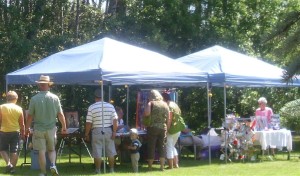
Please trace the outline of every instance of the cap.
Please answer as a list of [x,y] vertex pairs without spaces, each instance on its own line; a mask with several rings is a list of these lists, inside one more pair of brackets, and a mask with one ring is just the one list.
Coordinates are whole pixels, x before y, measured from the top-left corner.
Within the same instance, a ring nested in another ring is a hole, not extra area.
[[130,133],[137,134],[138,136],[138,130],[136,128],[132,128],[131,130],[130,128]]
[[94,93],[94,96],[98,98],[102,98],[102,93],[101,89],[96,89]]

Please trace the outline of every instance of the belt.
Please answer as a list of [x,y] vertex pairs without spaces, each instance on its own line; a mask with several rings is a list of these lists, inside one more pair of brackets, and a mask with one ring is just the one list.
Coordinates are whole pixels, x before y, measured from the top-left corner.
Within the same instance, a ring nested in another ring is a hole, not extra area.
[[[110,126],[108,127],[102,127],[105,128],[113,128]],[[101,127],[96,127],[94,128],[93,129],[99,128],[103,128]]]

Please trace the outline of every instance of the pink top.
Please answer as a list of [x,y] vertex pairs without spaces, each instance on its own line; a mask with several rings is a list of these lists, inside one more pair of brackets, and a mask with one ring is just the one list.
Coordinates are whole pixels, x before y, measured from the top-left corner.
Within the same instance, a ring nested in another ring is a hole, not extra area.
[[[264,107],[264,110],[261,110],[261,108],[256,109],[255,116],[261,116],[263,119],[264,117],[267,118],[267,123],[270,124],[271,122],[271,117],[273,114],[273,113],[272,109],[268,107]],[[254,120],[251,125],[251,129],[254,129],[256,125],[257,121],[256,123],[256,120]]]
[[271,123],[271,117],[273,114],[273,112],[271,108],[267,107],[266,106],[264,110],[261,110],[261,108],[258,108],[255,113],[255,116],[260,116],[267,117],[268,123]]

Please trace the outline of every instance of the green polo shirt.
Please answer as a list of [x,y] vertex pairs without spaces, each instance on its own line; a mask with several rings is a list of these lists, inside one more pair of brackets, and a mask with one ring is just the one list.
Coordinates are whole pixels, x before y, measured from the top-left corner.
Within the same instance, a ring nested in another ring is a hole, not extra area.
[[29,106],[29,114],[33,116],[34,130],[40,131],[44,131],[52,129],[56,126],[56,120],[58,112],[62,112],[61,104],[59,98],[54,94],[48,91],[40,91],[40,92],[31,98]]

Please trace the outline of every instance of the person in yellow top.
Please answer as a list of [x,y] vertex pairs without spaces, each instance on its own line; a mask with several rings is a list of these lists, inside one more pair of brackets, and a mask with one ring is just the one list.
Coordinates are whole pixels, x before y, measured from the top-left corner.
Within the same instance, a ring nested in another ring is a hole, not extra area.
[[[5,171],[5,173],[11,174],[15,173],[15,168],[18,160],[18,156],[17,152],[19,147],[19,143],[20,137],[25,140],[25,133],[24,120],[23,111],[21,107],[15,104],[17,103],[18,97],[17,93],[14,91],[9,91],[6,96],[7,102],[7,103],[0,105],[0,152],[2,157],[5,161],[7,165]],[[10,151],[10,155],[9,156],[8,151]]]

